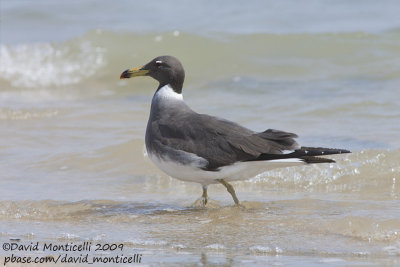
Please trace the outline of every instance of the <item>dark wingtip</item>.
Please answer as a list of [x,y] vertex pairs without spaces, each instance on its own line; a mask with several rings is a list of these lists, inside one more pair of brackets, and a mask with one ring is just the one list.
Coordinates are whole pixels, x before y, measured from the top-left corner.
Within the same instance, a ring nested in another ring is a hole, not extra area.
[[351,153],[351,151],[344,149],[325,148],[323,147],[304,147],[304,146],[297,150],[295,150],[301,153],[303,152],[306,154],[304,155],[315,156],[319,156],[336,154],[340,154]]
[[122,74],[121,72],[120,79],[124,79],[129,78],[129,74],[128,71],[130,70],[125,70]]
[[350,150],[342,149],[330,149],[334,152],[331,154],[339,154],[352,153]]

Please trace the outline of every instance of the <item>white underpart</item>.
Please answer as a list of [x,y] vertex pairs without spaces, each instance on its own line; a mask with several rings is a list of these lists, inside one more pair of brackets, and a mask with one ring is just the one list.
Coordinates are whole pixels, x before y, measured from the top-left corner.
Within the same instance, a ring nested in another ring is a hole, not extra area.
[[200,168],[203,162],[208,162],[204,159],[194,154],[188,152],[193,160],[192,164],[186,165],[181,164],[166,158],[161,158],[149,152],[149,156],[155,165],[167,174],[172,177],[180,180],[199,183],[203,185],[206,185],[218,183],[217,179],[224,179],[227,181],[234,181],[250,179],[258,174],[278,168],[279,168],[303,165],[306,163],[300,159],[295,158],[291,159],[283,159],[266,161],[238,162],[228,166],[222,167],[217,171],[206,171]]
[[302,159],[298,158],[290,158],[286,159],[279,159],[266,161],[262,161],[260,162],[275,163],[304,163],[304,161]]
[[176,93],[169,84],[167,84],[158,90],[154,96],[152,101],[178,100],[183,101],[183,97],[182,94]]
[[294,150],[284,150],[283,149],[282,154],[289,154],[295,152]]

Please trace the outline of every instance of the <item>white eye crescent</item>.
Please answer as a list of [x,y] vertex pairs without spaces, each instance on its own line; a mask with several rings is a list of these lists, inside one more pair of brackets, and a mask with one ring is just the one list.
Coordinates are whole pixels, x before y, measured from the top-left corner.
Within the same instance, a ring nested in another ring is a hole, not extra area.
[[162,65],[162,62],[163,61],[159,60],[155,62],[156,66],[159,67]]

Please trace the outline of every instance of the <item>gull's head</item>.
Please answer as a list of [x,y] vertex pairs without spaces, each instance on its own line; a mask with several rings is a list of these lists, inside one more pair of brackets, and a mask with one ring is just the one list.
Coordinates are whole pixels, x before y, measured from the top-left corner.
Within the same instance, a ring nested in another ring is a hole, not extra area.
[[184,80],[185,74],[183,67],[180,61],[176,58],[172,56],[160,56],[155,58],[145,65],[143,66],[133,68],[126,70],[121,74],[120,79],[123,79],[140,76],[149,76],[157,80],[160,84],[159,88],[169,84],[177,93],[181,93]]

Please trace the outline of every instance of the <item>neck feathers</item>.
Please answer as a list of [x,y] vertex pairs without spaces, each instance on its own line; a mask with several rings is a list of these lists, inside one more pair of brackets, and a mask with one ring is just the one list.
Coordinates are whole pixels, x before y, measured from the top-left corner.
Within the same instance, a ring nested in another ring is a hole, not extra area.
[[182,92],[183,82],[183,78],[181,79],[175,79],[167,83],[163,82],[160,82],[159,86],[157,90],[157,91],[166,86],[169,86],[172,90],[178,94],[181,94]]
[[154,100],[174,100],[183,101],[183,97],[181,92],[182,91],[178,92],[169,84],[163,86],[161,86],[158,88],[154,96]]

